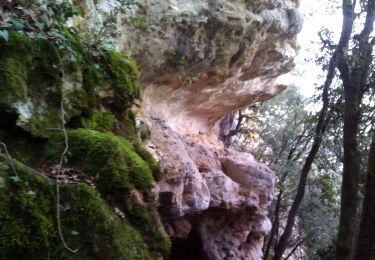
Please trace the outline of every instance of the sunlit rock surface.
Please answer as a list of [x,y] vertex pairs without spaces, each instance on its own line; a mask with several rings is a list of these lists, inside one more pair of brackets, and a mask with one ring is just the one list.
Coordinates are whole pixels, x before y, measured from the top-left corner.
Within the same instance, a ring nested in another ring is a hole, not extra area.
[[[118,18],[117,35],[114,35],[114,42],[119,49],[134,56],[141,67],[144,90],[138,113],[141,131],[148,147],[160,161],[165,173],[165,179],[157,184],[155,190],[168,232],[173,238],[182,243],[194,229],[201,241],[200,251],[194,259],[261,259],[262,238],[270,230],[270,223],[266,216],[268,205],[273,197],[274,173],[265,166],[255,161],[252,156],[225,149],[218,140],[220,122],[227,114],[260,101],[268,99],[280,92],[284,87],[274,83],[278,75],[291,71],[297,50],[296,35],[302,27],[302,21],[297,9],[299,0],[200,0],[139,0],[137,6],[133,6],[126,15]],[[87,11],[92,18],[88,26],[95,29],[115,7],[114,1],[98,0],[94,6],[93,0],[88,0]]]

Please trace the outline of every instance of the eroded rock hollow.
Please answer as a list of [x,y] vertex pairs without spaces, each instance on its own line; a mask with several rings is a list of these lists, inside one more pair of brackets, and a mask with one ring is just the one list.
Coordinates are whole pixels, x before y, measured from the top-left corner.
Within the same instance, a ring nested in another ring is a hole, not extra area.
[[[298,10],[299,0],[230,0],[142,0],[123,17],[118,19],[120,33],[115,37],[116,47],[136,58],[141,69],[144,88],[138,111],[138,119],[141,136],[150,150],[160,162],[165,174],[164,179],[155,185],[155,190],[166,229],[175,242],[171,259],[261,259],[263,238],[271,228],[267,213],[267,207],[273,197],[274,173],[264,165],[255,161],[251,155],[225,149],[219,138],[219,131],[229,131],[230,125],[225,129],[220,129],[220,123],[226,115],[242,108],[270,98],[285,88],[274,83],[278,76],[291,70],[298,47],[295,37],[301,28],[302,22]],[[92,18],[91,27],[103,20],[115,5],[113,1],[99,0],[95,4],[88,0],[87,9]],[[189,256],[187,248],[198,251]],[[131,22],[131,17],[137,17],[137,23]]]

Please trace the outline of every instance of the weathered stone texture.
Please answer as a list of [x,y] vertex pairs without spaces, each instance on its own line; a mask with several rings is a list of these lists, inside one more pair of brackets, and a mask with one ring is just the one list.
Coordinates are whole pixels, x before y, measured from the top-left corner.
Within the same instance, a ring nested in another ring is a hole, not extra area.
[[[290,71],[294,65],[293,60],[298,50],[296,35],[301,30],[302,20],[297,8],[299,4],[297,0],[140,0],[126,15],[118,18],[118,35],[113,39],[119,49],[134,56],[141,67],[144,87],[141,104],[138,115],[150,138],[147,142],[149,148],[159,160],[166,174],[164,180],[156,185],[155,190],[161,205],[161,211],[166,217],[167,229],[173,238],[185,239],[193,227],[199,231],[205,253],[209,259],[261,259],[262,239],[271,227],[267,216],[267,206],[273,197],[274,173],[265,166],[255,161],[251,156],[224,149],[218,140],[220,122],[224,116],[239,109],[270,98],[285,88],[275,83],[277,76]],[[95,9],[88,7],[93,22],[89,26],[96,27],[113,7],[114,1],[98,0]],[[136,23],[129,23],[131,15],[138,18]]]

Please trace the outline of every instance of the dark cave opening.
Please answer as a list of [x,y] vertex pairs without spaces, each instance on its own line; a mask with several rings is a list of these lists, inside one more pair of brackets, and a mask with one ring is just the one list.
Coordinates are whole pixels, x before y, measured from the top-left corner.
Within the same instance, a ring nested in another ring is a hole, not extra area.
[[198,230],[197,230],[193,228],[191,232],[189,234],[188,238],[184,240],[174,240],[172,243],[172,248],[170,258],[170,260],[206,260],[208,259],[205,255],[201,238],[199,233]]

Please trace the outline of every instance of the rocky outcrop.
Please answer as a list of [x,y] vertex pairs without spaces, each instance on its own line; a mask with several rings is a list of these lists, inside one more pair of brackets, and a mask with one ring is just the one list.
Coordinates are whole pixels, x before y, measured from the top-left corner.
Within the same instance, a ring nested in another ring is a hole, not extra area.
[[[297,50],[296,35],[300,30],[302,22],[297,9],[299,0],[267,0],[247,1],[207,0],[203,1],[185,0],[142,0],[125,15],[118,18],[118,33],[114,40],[119,49],[132,55],[141,66],[144,88],[138,114],[142,135],[149,148],[160,161],[165,173],[164,179],[156,185],[155,189],[168,232],[175,241],[188,240],[192,232],[197,233],[201,241],[202,254],[193,258],[224,259],[261,259],[262,238],[271,229],[267,215],[267,206],[273,197],[274,173],[265,166],[255,161],[252,156],[225,149],[218,139],[220,122],[228,114],[242,108],[270,98],[285,88],[274,83],[278,76],[291,70]],[[115,1],[97,0],[94,8],[93,2],[88,0],[87,14],[92,17],[89,27],[95,28],[108,15],[115,5]],[[172,252],[172,258],[183,259],[174,256],[179,252]]]
[[173,238],[181,240],[187,239],[192,229],[198,229],[201,239],[205,257],[209,259],[260,259],[262,254],[261,249],[264,235],[269,231],[271,226],[267,216],[267,206],[273,195],[274,173],[265,166],[255,161],[251,155],[206,146],[199,142],[197,138],[182,136],[169,127],[165,121],[155,120],[150,120],[151,137],[148,146],[159,160],[166,173],[164,180],[158,184],[155,190],[159,197],[162,213],[167,219],[167,230]]
[[[115,41],[119,49],[135,57],[143,72],[143,80],[146,86],[143,96],[144,103],[143,107],[146,114],[167,120],[173,128],[185,133],[211,131],[220,118],[231,112],[271,97],[281,91],[284,87],[273,84],[277,76],[290,70],[293,66],[293,59],[298,49],[295,38],[301,27],[301,18],[297,10],[299,0],[266,0],[250,1],[238,0],[234,1],[220,0],[193,1],[177,0],[170,1],[160,0],[141,0],[124,17],[119,18],[118,35]],[[105,17],[115,5],[116,1],[98,0],[96,5],[97,9],[90,12],[95,18],[90,26],[95,27],[102,19],[98,12]]]

